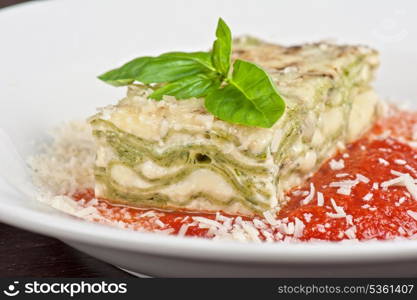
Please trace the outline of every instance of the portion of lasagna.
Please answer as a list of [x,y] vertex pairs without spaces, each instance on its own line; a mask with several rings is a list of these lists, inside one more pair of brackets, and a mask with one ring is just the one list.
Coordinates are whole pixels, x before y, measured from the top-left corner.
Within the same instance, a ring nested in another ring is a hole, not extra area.
[[253,215],[280,208],[285,202],[285,191],[300,184],[328,158],[347,143],[361,136],[372,124],[379,112],[377,96],[370,86],[378,61],[378,52],[362,46],[340,46],[326,43],[310,44],[293,47],[284,47],[265,43],[250,39],[242,39],[235,42],[233,57],[245,59],[261,66],[269,73],[286,104],[286,113],[270,128],[258,128],[231,124],[216,118],[205,110],[202,98],[189,101],[179,101],[170,96],[165,96],[161,102],[147,99],[153,89],[140,85],[130,85],[126,97],[116,105],[107,107],[90,119],[98,146],[95,170],[95,195],[115,203],[163,209],[202,211],[223,211],[230,214]]

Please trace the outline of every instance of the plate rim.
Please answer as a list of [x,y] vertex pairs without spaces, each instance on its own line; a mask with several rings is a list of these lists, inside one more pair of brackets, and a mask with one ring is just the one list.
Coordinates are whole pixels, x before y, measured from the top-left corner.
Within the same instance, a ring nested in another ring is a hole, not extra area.
[[417,240],[371,241],[318,242],[282,243],[244,243],[236,241],[215,241],[207,239],[173,236],[144,232],[138,232],[86,221],[75,217],[44,213],[13,205],[9,205],[0,202],[0,220],[8,224],[31,231],[61,239],[101,247],[166,256],[221,261],[229,261],[251,263],[331,263],[374,262],[384,260],[394,260],[417,259]]

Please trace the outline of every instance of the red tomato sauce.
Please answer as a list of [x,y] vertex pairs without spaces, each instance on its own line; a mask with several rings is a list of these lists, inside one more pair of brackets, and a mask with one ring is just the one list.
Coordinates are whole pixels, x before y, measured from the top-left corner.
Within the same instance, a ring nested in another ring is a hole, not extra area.
[[[287,224],[301,221],[303,225],[302,234],[298,234],[297,239],[302,241],[315,240],[339,241],[346,239],[368,240],[372,239],[385,240],[400,237],[417,238],[417,199],[404,184],[383,185],[393,179],[398,178],[398,172],[411,175],[412,178],[417,178],[417,149],[410,146],[406,141],[415,138],[417,114],[393,109],[390,115],[376,123],[373,129],[363,138],[347,146],[345,150],[331,158],[337,162],[343,161],[343,168],[332,167],[330,161],[326,162],[303,186],[295,188],[287,193],[289,201],[277,214],[277,218]],[[95,206],[103,217],[113,222],[120,222],[135,230],[157,231],[176,235],[183,229],[181,235],[211,238],[214,236],[208,228],[195,224],[193,217],[201,217],[216,221],[216,215],[204,213],[153,211],[113,205],[99,198]],[[269,240],[280,241],[296,235],[292,230],[284,230],[270,227],[266,221],[267,233],[259,226],[259,240],[265,240],[269,234]],[[74,195],[74,199],[90,201],[95,197],[92,190]],[[305,200],[313,185],[315,194],[307,204]],[[322,193],[324,201],[320,207],[317,192]],[[234,222],[239,217],[221,214]],[[241,218],[246,221],[253,221],[253,218]],[[346,187],[339,190],[340,185]],[[256,216],[259,221],[265,221]]]

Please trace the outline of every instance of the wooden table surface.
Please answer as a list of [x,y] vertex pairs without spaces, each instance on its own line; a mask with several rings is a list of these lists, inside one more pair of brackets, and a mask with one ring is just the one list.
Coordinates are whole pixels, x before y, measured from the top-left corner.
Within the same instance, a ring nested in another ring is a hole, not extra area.
[[[0,223],[0,277],[13,277],[17,276],[28,277],[114,277],[112,278],[132,277],[130,275],[110,265],[78,251],[70,247],[58,240],[22,230]],[[26,1],[23,0],[0,0],[0,8]]]
[[58,240],[15,228],[4,224],[0,223],[0,277],[109,277],[116,278],[131,277],[128,274],[110,265],[72,248]]

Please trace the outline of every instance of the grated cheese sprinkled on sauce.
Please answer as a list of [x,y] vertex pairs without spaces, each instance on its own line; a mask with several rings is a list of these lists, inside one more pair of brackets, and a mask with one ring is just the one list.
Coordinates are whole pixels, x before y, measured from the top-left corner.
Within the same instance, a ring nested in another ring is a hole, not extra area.
[[405,165],[407,162],[405,160],[399,159],[395,159],[394,162],[399,165]]
[[390,163],[386,160],[382,158],[378,158],[379,163],[385,166],[388,166],[389,164]]
[[417,221],[417,212],[411,211],[412,210],[407,210],[407,214],[415,220]]
[[368,201],[372,199],[373,195],[372,193],[368,193],[362,198],[364,201]]
[[344,162],[344,160],[342,159],[339,160],[331,159],[329,163],[331,169],[334,170],[340,170],[344,168],[345,167]]
[[311,202],[311,201],[314,197],[315,191],[315,187],[313,183],[310,183],[310,189],[309,193],[306,198],[304,198],[302,202],[304,203],[302,204],[307,204]]
[[319,192],[317,192],[317,205],[319,206],[323,206],[324,204],[324,198],[323,193]]

